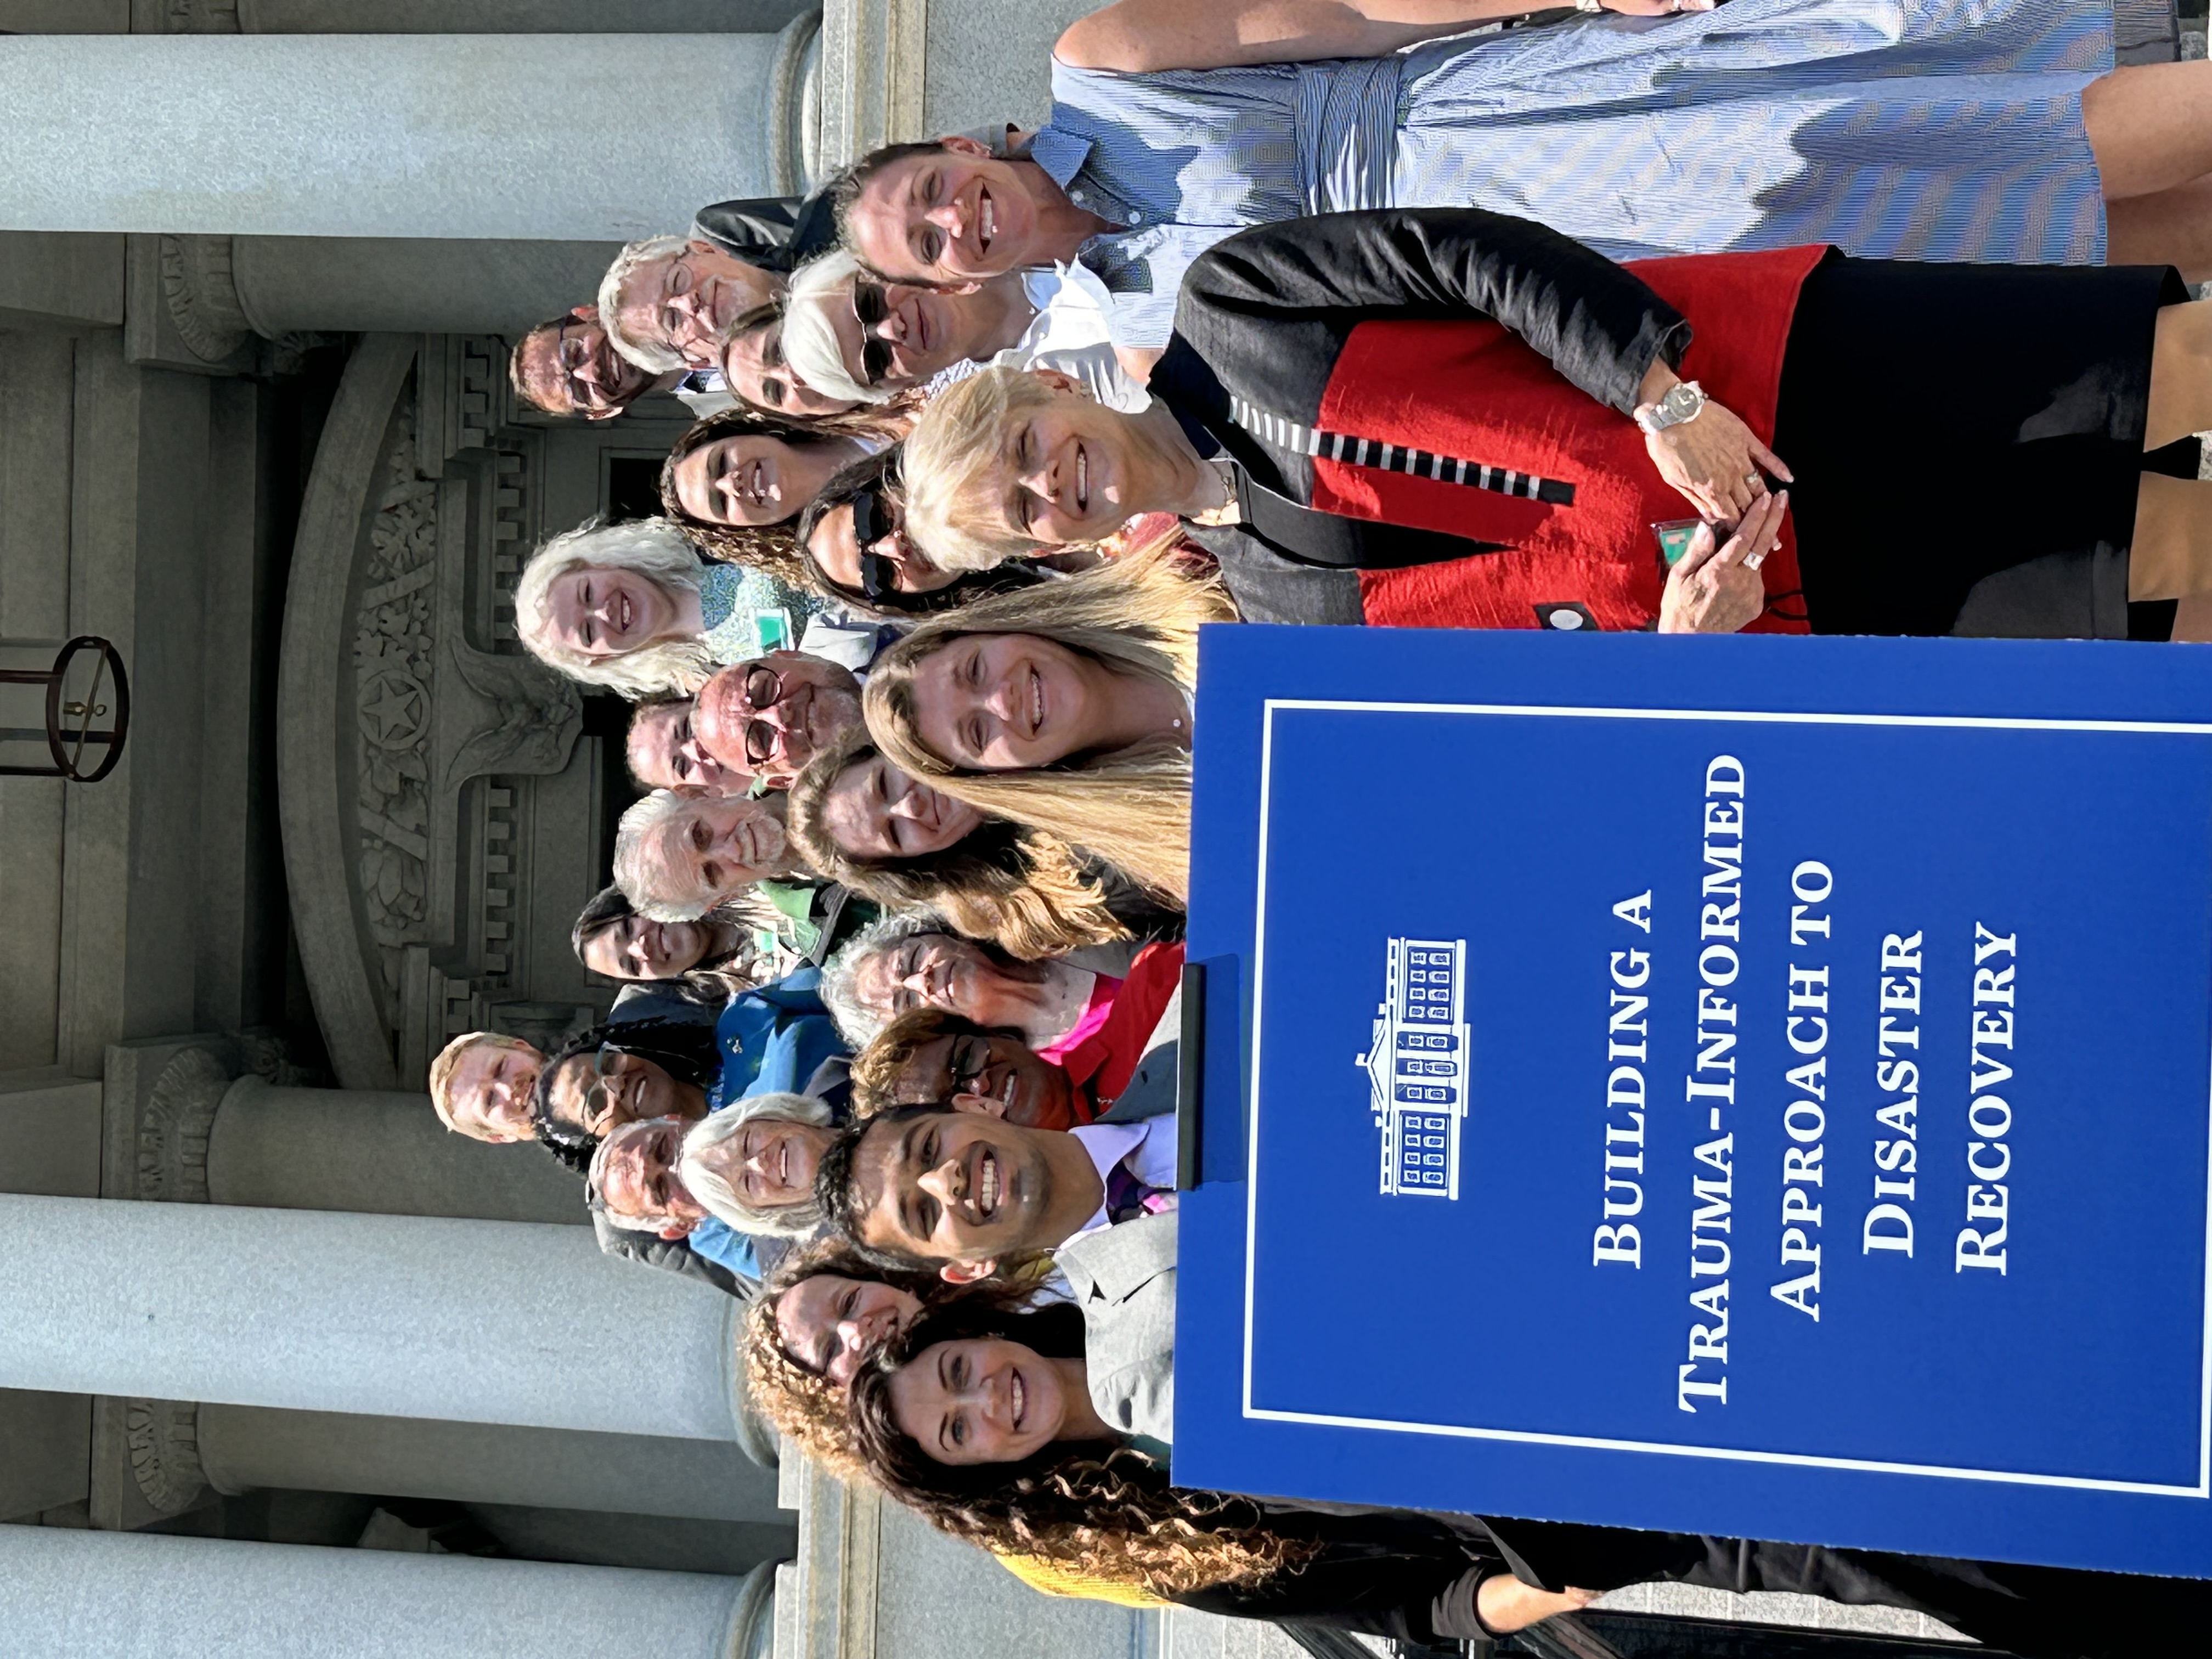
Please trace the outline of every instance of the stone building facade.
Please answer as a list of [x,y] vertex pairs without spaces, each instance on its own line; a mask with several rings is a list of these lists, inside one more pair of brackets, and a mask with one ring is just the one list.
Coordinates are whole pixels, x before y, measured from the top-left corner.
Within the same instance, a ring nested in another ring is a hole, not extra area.
[[621,240],[681,228],[704,201],[790,191],[878,143],[1042,115],[1049,42],[1091,0],[0,0],[0,666],[40,665],[74,634],[112,640],[131,675],[133,729],[118,769],[98,785],[0,777],[0,1637],[8,1652],[165,1659],[590,1659],[641,1649],[668,1659],[1261,1658],[1294,1651],[1268,1626],[1035,1596],[989,1562],[777,1449],[747,1409],[732,1360],[733,1303],[596,1252],[573,1177],[531,1149],[486,1147],[441,1132],[422,1092],[428,1059],[454,1031],[491,1025],[544,1042],[597,1017],[611,996],[568,953],[568,924],[604,877],[624,784],[618,707],[554,678],[518,651],[508,595],[535,543],[594,514],[642,512],[685,411],[662,399],[599,425],[560,424],[516,407],[504,377],[505,336],[589,297]]
[[984,1648],[1085,1656],[1253,1645],[1252,1633],[1031,1595],[994,1566],[780,1453],[747,1409],[732,1360],[734,1303],[596,1252],[573,1177],[532,1149],[481,1146],[440,1130],[422,1091],[429,1059],[451,1033],[489,1025],[548,1042],[602,1013],[611,995],[569,953],[568,924],[605,877],[613,820],[627,800],[617,706],[545,672],[514,641],[510,589],[534,544],[595,514],[642,512],[686,411],[661,398],[605,424],[562,424],[516,406],[505,377],[506,336],[585,299],[621,240],[681,228],[704,201],[789,191],[875,141],[1042,113],[1045,54],[1073,0],[0,0],[0,666],[41,665],[73,634],[114,641],[131,676],[133,729],[120,766],[99,785],[0,779],[0,1224],[12,1261],[0,1288],[0,1559],[9,1650],[82,1656],[597,1656],[643,1641],[674,1659],[954,1659]]

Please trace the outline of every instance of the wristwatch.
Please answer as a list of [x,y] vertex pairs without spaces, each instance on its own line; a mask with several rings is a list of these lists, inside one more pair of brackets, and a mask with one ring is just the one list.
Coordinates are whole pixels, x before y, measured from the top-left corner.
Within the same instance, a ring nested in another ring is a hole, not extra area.
[[1708,399],[1697,381],[1682,381],[1674,386],[1658,401],[1638,405],[1632,413],[1635,422],[1649,434],[1692,420],[1701,412]]

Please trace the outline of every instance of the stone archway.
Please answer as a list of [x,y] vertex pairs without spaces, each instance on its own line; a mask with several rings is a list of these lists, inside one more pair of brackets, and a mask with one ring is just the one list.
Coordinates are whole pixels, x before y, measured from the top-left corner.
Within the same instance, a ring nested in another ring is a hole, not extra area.
[[316,1013],[339,1078],[349,1088],[421,1087],[429,1059],[453,1033],[490,1024],[545,1043],[594,1017],[604,1000],[568,953],[566,927],[604,868],[593,805],[607,760],[597,741],[579,744],[583,705],[575,688],[521,653],[511,628],[511,586],[525,556],[542,534],[548,431],[518,416],[505,384],[502,341],[441,336],[368,335],[353,356],[323,434],[304,501],[287,600],[278,681],[280,813],[295,932]]

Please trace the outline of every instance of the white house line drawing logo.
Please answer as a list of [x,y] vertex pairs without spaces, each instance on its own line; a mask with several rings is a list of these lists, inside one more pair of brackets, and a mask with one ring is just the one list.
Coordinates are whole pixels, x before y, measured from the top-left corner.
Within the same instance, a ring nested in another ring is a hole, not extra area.
[[1384,1194],[1457,1198],[1462,1123],[1467,1109],[1468,1029],[1464,1016],[1466,942],[1392,938],[1389,943],[1385,997],[1373,1022],[1370,1047],[1356,1062],[1369,1076],[1375,1125],[1382,1131],[1380,1192]]

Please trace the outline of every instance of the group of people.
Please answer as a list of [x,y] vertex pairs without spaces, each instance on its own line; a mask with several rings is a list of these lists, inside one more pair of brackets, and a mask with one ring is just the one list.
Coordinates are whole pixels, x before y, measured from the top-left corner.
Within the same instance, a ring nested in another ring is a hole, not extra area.
[[1618,1585],[1660,1577],[1915,1607],[2021,1655],[2116,1652],[2204,1607],[2196,1584],[1490,1518],[1299,1505],[1173,1484],[1176,1075],[1199,630],[1220,623],[2212,639],[2212,517],[2191,435],[2212,428],[2212,308],[2184,286],[2212,276],[2212,65],[2113,68],[2113,10],[2093,0],[1620,0],[1519,17],[1504,0],[1117,0],[1057,43],[1050,120],[878,150],[800,201],[723,203],[618,256],[596,297],[515,346],[515,391],[547,411],[600,420],[665,391],[702,412],[661,470],[662,516],[556,535],[518,579],[517,633],[550,665],[635,701],[626,758],[644,794],[621,820],[609,886],[575,923],[580,960],[623,987],[610,1020],[545,1054],[496,1032],[457,1038],[431,1069],[432,1097],[449,1127],[488,1141],[538,1140],[574,1166],[606,1249],[749,1297],[745,1360],[758,1407],[807,1450],[1054,1591],[1333,1624],[1425,1643],[1514,1630]]

